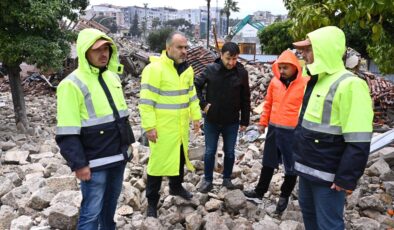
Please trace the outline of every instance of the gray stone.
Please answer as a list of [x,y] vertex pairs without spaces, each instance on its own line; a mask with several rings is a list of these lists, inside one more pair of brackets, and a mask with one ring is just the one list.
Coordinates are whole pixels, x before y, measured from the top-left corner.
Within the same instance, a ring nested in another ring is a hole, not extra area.
[[213,199],[210,199],[206,204],[205,202],[205,207],[208,212],[215,211],[221,208],[223,204],[223,201],[215,199],[211,198]]
[[0,176],[0,198],[4,195],[10,191],[14,188],[14,186],[11,180],[4,176]]
[[185,221],[186,229],[189,230],[197,230],[201,229],[202,223],[202,219],[201,215],[200,215],[196,213],[191,213],[185,217]]
[[[233,222],[232,219],[229,215],[230,222],[231,220],[232,222],[232,224],[231,229],[244,230],[252,230],[252,225],[246,218],[240,217],[236,219]],[[227,225],[228,227],[230,226],[228,225]]]
[[383,212],[385,210],[383,202],[379,199],[379,197],[375,195],[371,195],[371,196],[362,197],[359,202],[359,205],[361,209],[372,209]]
[[46,186],[46,182],[45,179],[38,174],[34,174],[37,176],[33,177],[32,177],[28,180],[23,181],[22,185],[28,188],[31,194],[32,193],[36,191],[45,186]]
[[8,205],[16,209],[20,208],[25,206],[31,194],[28,187],[24,186],[20,186],[13,189],[9,192],[3,196],[2,195],[1,201],[3,205]]
[[11,180],[14,186],[20,186],[22,183],[22,179],[19,177],[18,173],[14,172],[9,172],[10,173],[6,173],[4,176],[8,178],[10,180]]
[[123,205],[117,209],[116,213],[119,215],[123,216],[127,216],[132,215],[134,211],[132,207],[128,205]]
[[27,159],[29,155],[29,152],[27,151],[14,150],[10,150],[5,153],[4,162],[4,163],[13,164],[28,164]]
[[4,202],[3,205],[0,206],[0,229],[9,229],[11,225],[12,220],[16,218],[17,218],[18,215],[17,214],[11,206],[4,205]]
[[355,189],[352,193],[352,194],[347,197],[347,207],[348,209],[352,209],[357,206],[358,202],[359,204],[359,199],[360,199],[362,195],[361,190],[362,189],[359,188]]
[[257,223],[254,223],[252,227],[256,230],[261,230],[259,229],[263,230],[267,229],[272,230],[279,230],[279,226],[274,222],[270,220],[262,220]]
[[28,216],[22,215],[12,221],[11,224],[10,230],[30,230],[33,224],[33,222],[30,216]]
[[20,167],[22,171],[24,174],[25,175],[33,173],[40,172],[44,173],[45,169],[40,163],[34,163],[32,164],[24,165]]
[[387,162],[382,158],[381,158],[373,164],[368,168],[365,171],[365,173],[369,176],[379,176],[390,171],[390,168]]
[[238,212],[240,209],[244,208],[246,203],[246,199],[242,191],[237,189],[238,190],[234,190],[227,193],[224,198],[225,207],[230,210],[234,212]]
[[391,170],[387,172],[380,175],[380,179],[383,181],[394,181],[394,170]]
[[205,147],[203,146],[197,146],[199,147],[190,148],[189,151],[189,159],[192,160],[198,160],[202,161],[205,153]]
[[353,229],[358,230],[379,230],[380,228],[380,223],[375,220],[366,217],[362,217],[359,219],[351,221],[353,222],[352,225]]
[[384,187],[386,191],[386,193],[390,194],[393,198],[394,196],[394,181],[386,181],[388,182],[383,182]]
[[279,225],[279,229],[282,230],[303,230],[303,225],[300,223],[296,221],[290,220],[286,220],[284,221]]
[[82,195],[80,191],[74,191],[71,190],[67,191],[63,191],[56,194],[53,198],[50,203],[52,206],[56,204],[57,203],[65,203],[76,207],[80,207],[80,204],[82,200]]
[[46,153],[35,154],[31,154],[30,157],[32,163],[38,163],[41,159],[46,158],[53,158],[54,156],[55,155],[51,152],[44,152]]
[[143,222],[141,226],[141,230],[164,230],[165,228],[161,225],[160,221],[156,218],[151,217],[147,217]]
[[48,218],[48,222],[49,224],[52,228],[65,229],[69,230],[76,229],[76,227],[78,219],[78,215],[79,213],[78,208],[62,203],[58,203],[53,206],[51,206]]
[[60,176],[58,177],[51,177],[46,180],[47,186],[54,191],[55,191],[55,193],[62,191],[73,190],[78,190],[77,182],[76,177],[72,176]]
[[7,151],[17,146],[16,145],[15,143],[11,141],[6,141],[8,142],[0,142],[1,150],[3,151]]
[[210,212],[212,213],[208,213],[203,219],[205,222],[204,229],[207,230],[227,230],[229,229],[225,223],[225,222],[221,216],[218,213],[214,212]]
[[381,154],[383,158],[390,166],[390,167],[394,166],[394,147],[388,147],[384,148],[378,151],[381,153]]
[[142,179],[138,179],[133,185],[134,187],[141,191],[142,191],[144,190],[146,186],[144,180]]
[[302,215],[300,211],[287,211],[287,210],[282,214],[281,219],[284,220],[293,220],[299,222],[301,222],[302,224],[303,220]]
[[44,187],[33,193],[27,203],[27,207],[28,206],[36,210],[41,210],[49,206],[50,203],[52,199],[55,195],[51,189],[47,187]]
[[133,209],[138,211],[141,210],[141,195],[140,191],[136,188],[130,185],[130,183],[123,182],[123,185],[121,194],[119,200],[123,201],[124,204],[130,205]]

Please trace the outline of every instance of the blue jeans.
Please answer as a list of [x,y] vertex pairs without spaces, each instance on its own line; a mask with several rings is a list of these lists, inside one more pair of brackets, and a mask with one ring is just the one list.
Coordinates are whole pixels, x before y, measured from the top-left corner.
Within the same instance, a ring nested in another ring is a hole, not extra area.
[[206,149],[204,157],[204,165],[205,181],[212,182],[213,178],[213,174],[215,158],[215,154],[216,154],[219,135],[222,134],[223,140],[224,163],[223,178],[228,179],[231,177],[235,157],[234,152],[239,126],[239,122],[227,125],[220,125],[208,122],[205,118],[204,125],[204,130]]
[[125,163],[117,166],[94,172],[91,175],[91,180],[81,182],[82,200],[78,225],[78,230],[94,230],[101,229],[110,230],[115,229],[116,225],[113,219],[116,210],[117,202],[119,196],[122,188],[123,176],[125,167]]
[[301,209],[306,230],[342,230],[345,228],[344,223],[343,216],[345,200],[345,192],[343,191],[339,192],[330,188],[330,186],[309,180],[301,176],[299,178],[299,202]]

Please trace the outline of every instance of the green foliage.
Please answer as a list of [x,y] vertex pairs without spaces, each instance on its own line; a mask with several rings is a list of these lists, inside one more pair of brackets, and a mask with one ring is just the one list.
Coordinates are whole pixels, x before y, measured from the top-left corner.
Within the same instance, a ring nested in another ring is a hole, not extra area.
[[231,0],[225,0],[224,6],[222,10],[220,12],[221,15],[226,15],[227,23],[227,27],[226,31],[228,34],[229,22],[230,21],[229,19],[232,11],[233,12],[239,12],[240,8],[237,6],[238,2]]
[[259,41],[260,39],[261,49],[262,53],[269,54],[281,54],[285,50],[292,47],[292,43],[293,39],[290,34],[290,29],[293,25],[292,21],[286,20],[287,21],[273,23],[262,30],[258,33]]
[[112,34],[117,32],[117,26],[116,19],[114,17],[100,16],[93,19],[95,20],[95,21],[108,28]]
[[57,69],[61,68],[63,61],[69,53],[69,42],[75,40],[76,35],[70,31],[60,28],[61,21],[67,19],[73,21],[78,20],[78,13],[80,13],[88,6],[88,0],[71,0],[67,1],[55,0],[50,1],[34,0],[27,1],[25,0],[1,0],[0,7],[2,11],[0,15],[0,60],[6,65],[12,67],[17,67],[22,62],[26,62],[30,64],[35,64],[43,69],[50,68]]
[[166,27],[167,28],[163,28],[150,33],[147,38],[147,41],[149,46],[152,51],[156,52],[160,52],[165,49],[165,44],[166,40],[170,33],[174,31],[174,30],[175,29]]
[[139,28],[138,25],[139,24],[138,19],[138,15],[139,14],[135,13],[132,25],[131,26],[129,31],[131,35],[136,37],[140,37],[142,32]]
[[171,20],[164,22],[164,26],[172,28],[175,30],[182,32],[189,37],[193,36],[192,35],[193,29],[193,25],[188,21],[182,18],[178,19]]
[[392,61],[394,57],[394,1],[390,0],[284,0],[286,7],[289,11],[289,17],[294,21],[294,25],[291,31],[293,36],[297,39],[304,38],[307,33],[324,26],[330,25],[334,25],[344,30],[347,36],[347,45],[354,48],[360,48],[359,53],[367,53],[377,64],[381,72],[386,73],[394,73],[394,67]]

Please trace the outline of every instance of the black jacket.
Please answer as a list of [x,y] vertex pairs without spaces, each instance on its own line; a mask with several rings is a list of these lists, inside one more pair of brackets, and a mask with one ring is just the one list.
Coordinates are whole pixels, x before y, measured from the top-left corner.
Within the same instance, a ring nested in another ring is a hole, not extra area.
[[225,68],[220,59],[216,59],[215,63],[209,64],[206,68],[200,75],[196,77],[194,82],[202,111],[208,103],[211,105],[207,114],[206,115],[206,119],[210,122],[223,125],[239,122],[239,113],[241,110],[241,116],[240,125],[246,126],[249,125],[250,111],[250,91],[248,79],[248,73],[245,69],[242,64],[237,62],[236,67],[230,70]]

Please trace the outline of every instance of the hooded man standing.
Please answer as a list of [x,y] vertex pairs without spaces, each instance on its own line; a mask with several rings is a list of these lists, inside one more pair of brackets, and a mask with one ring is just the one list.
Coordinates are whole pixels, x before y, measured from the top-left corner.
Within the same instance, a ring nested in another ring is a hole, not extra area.
[[97,29],[84,29],[79,33],[77,41],[78,63],[78,68],[63,80],[57,88],[57,127],[56,140],[60,148],[60,152],[67,161],[71,169],[75,172],[76,176],[81,182],[82,199],[78,229],[115,229],[114,216],[118,198],[122,189],[123,175],[126,163],[131,156],[129,146],[134,140],[128,118],[128,109],[124,98],[120,80],[116,73],[121,73],[123,69],[119,63],[117,49],[112,39]]
[[344,32],[335,26],[326,26],[307,34],[307,39],[292,44],[301,51],[306,64],[306,69],[311,78],[307,85],[300,115],[300,119],[295,132],[295,169],[300,177],[299,184],[299,201],[306,230],[319,229],[341,230],[345,228],[343,217],[346,190],[354,190],[357,184],[357,180],[361,177],[365,168],[368,158],[372,133],[372,123],[373,117],[372,102],[366,82],[345,69],[342,58],[346,50]]
[[294,130],[297,125],[298,121],[299,110],[301,106],[306,84],[309,78],[302,76],[302,69],[296,56],[289,50],[285,50],[279,57],[272,66],[274,77],[271,81],[268,88],[260,120],[260,130],[263,134],[268,125],[268,131],[264,145],[263,162],[263,166],[258,183],[254,190],[246,191],[244,193],[247,197],[261,199],[268,190],[274,171],[274,169],[278,167],[279,163],[283,162],[285,171],[284,181],[281,187],[281,194],[276,209],[276,213],[280,214],[286,209],[290,195],[295,186],[297,178],[294,168],[294,161],[292,145],[294,137]]
[[169,176],[170,195],[179,195],[185,199],[191,199],[193,195],[182,186],[184,171],[184,164],[190,170],[195,170],[188,158],[189,126],[191,119],[193,123],[195,133],[199,132],[199,120],[201,116],[195,89],[193,83],[194,73],[192,67],[186,62],[187,48],[187,38],[181,32],[172,32],[166,40],[166,50],[163,51],[160,57],[151,57],[151,63],[144,70],[142,74],[139,107],[141,117],[142,127],[146,132],[146,135],[149,141],[150,155],[147,170],[147,177],[146,196],[148,200],[147,216],[152,217],[157,217],[157,207],[160,197],[159,193],[163,176]]

